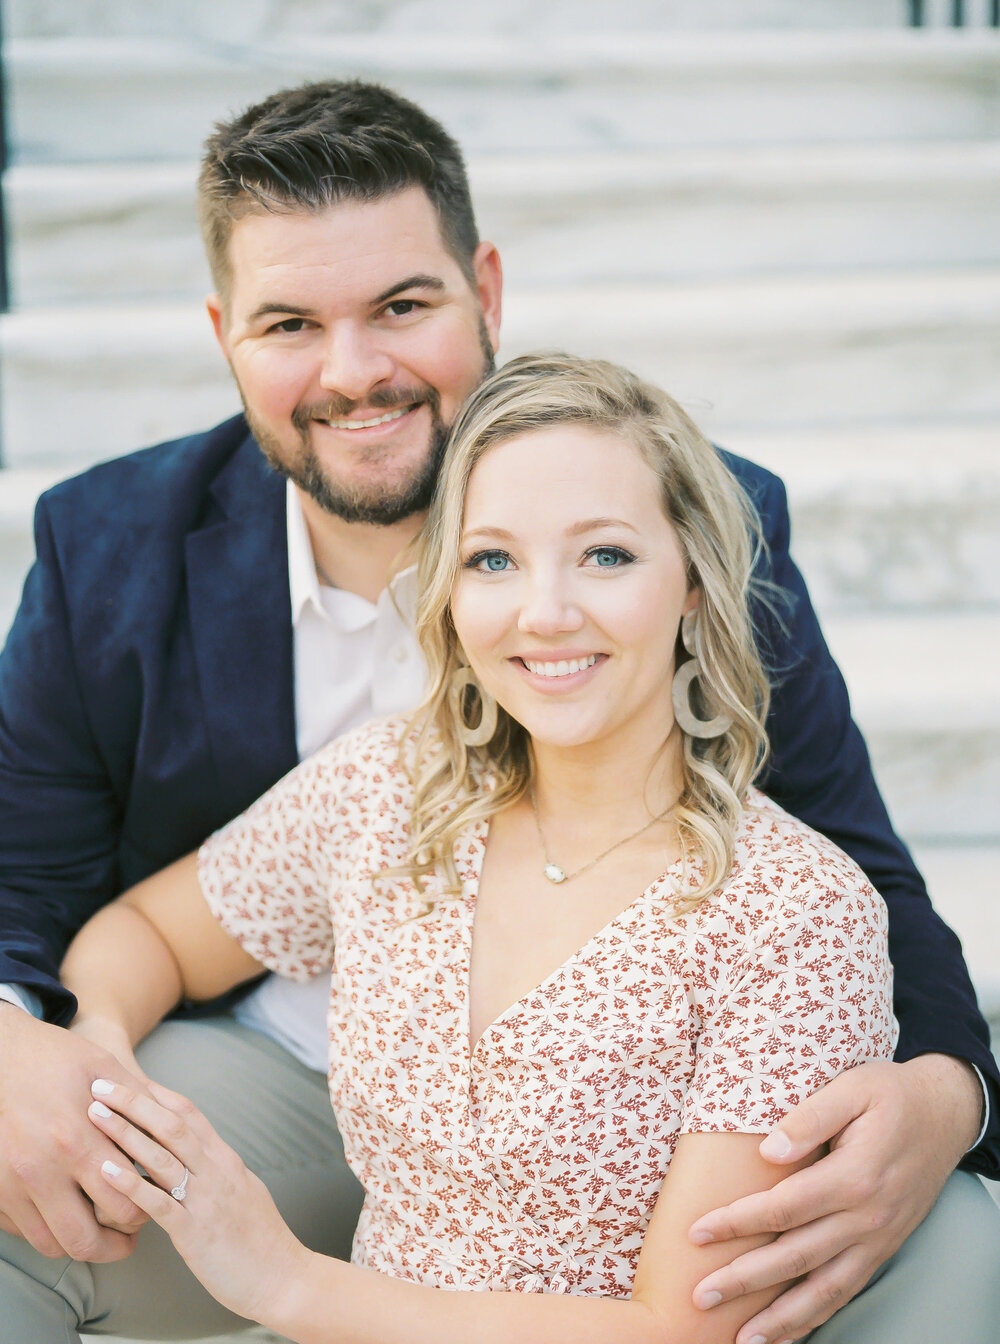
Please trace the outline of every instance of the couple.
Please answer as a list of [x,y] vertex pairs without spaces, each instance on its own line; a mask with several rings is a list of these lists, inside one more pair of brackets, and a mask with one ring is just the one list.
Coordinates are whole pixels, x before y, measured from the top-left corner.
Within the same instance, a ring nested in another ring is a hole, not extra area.
[[[410,711],[420,696],[423,669],[401,613],[413,602],[414,574],[388,573],[421,527],[449,426],[492,362],[500,320],[500,262],[489,244],[478,241],[458,150],[420,110],[373,86],[327,84],[277,95],[217,131],[200,182],[201,219],[219,295],[209,311],[244,398],[242,418],[211,433],[109,464],[59,488],[40,502],[37,560],[0,666],[4,978],[0,1300],[12,1339],[65,1340],[80,1329],[147,1336],[188,1337],[232,1327],[198,1290],[155,1228],[138,1230],[149,1195],[98,1126],[115,1126],[115,1106],[151,1106],[133,1073],[97,1040],[51,1025],[74,1015],[54,967],[72,934],[116,893],[195,848],[322,743],[374,716]],[[997,1235],[990,1201],[966,1173],[950,1175],[963,1157],[970,1169],[996,1170],[996,1067],[952,936],[937,922],[899,840],[891,834],[841,685],[787,551],[787,517],[780,482],[740,459],[723,458],[759,511],[768,552],[757,561],[759,587],[774,581],[795,603],[776,615],[756,598],[751,605],[758,651],[776,669],[768,721],[771,798],[827,832],[874,877],[887,905],[901,1034],[895,1064],[871,1062],[819,1085],[854,1060],[886,1053],[873,1023],[850,1057],[842,1044],[823,1051],[810,1085],[794,1094],[795,1068],[752,1061],[742,1116],[717,1115],[694,1084],[678,1150],[751,1142],[695,1180],[693,1207],[677,1167],[654,1232],[669,1240],[671,1269],[657,1267],[647,1288],[654,1294],[691,1292],[707,1338],[800,1337],[887,1264],[881,1278],[816,1334],[816,1339],[991,1339]],[[656,917],[726,867],[727,833],[739,873],[768,827],[806,834],[764,802],[737,816],[757,752],[752,715],[764,712],[752,675],[699,704],[702,674],[688,690],[697,717],[733,717],[735,726],[680,753],[709,810],[678,810],[675,741],[647,782],[635,764],[597,796],[592,769],[572,780],[551,763],[574,755],[508,695],[528,693],[529,683],[496,685],[502,716],[492,746],[516,769],[505,785],[490,775],[487,745],[470,746],[470,781],[510,805],[491,818],[470,984],[479,986],[464,1048],[498,1048],[496,1027],[600,928]],[[346,1254],[360,1198],[340,1156],[319,1067],[325,1067],[327,973],[296,994],[287,979],[270,978],[228,1014],[172,1021],[153,1032],[137,1053],[151,1078],[192,1096],[264,1179],[296,1235],[315,1250]],[[467,1285],[472,1193],[518,1211],[505,1230],[523,1243],[498,1287],[546,1287],[612,1295],[637,1253],[638,1183],[629,1186],[629,1105],[612,1112],[623,1154],[569,1139],[526,1185],[504,1176],[504,1164],[539,1154],[540,1079],[524,1076],[522,1123],[535,1147],[519,1154],[517,1132],[499,1110],[490,1119],[498,1142],[478,1181],[457,1129],[456,1092],[439,1101],[453,1134],[432,1166],[466,1182],[446,1228],[414,1217],[413,1236],[434,1234],[451,1245],[457,1282]],[[408,948],[440,938],[440,1005],[462,950],[442,932],[469,919],[469,864],[479,864],[485,818],[458,854],[461,896],[450,893],[448,868],[405,875],[437,850],[448,857],[447,810],[461,803],[462,780],[423,777],[426,822],[416,853],[398,853],[376,887],[353,867],[357,919],[340,929],[335,963],[361,978],[339,1049],[367,1043],[371,1057],[385,1062],[353,1085],[372,1112],[340,1115],[351,1152],[358,1159],[356,1126],[375,1144],[381,1172],[396,1160],[369,1127],[401,1044],[387,1036],[412,982],[390,964],[373,973],[378,912],[392,914],[383,932],[404,968]],[[550,555],[518,571],[514,544],[499,538],[453,589],[470,596],[464,642],[477,643],[486,689],[504,636],[488,625],[533,568],[609,595],[649,571],[622,537],[591,542],[588,560],[557,573]],[[329,1263],[309,1261],[302,1292],[324,1296],[325,1314],[350,1338],[348,1313],[404,1312],[409,1327],[425,1319],[409,1292],[440,1296],[446,1312],[471,1310],[463,1297],[377,1279],[378,1303],[350,1279],[330,1312]],[[697,1056],[687,1011],[711,1016],[693,958],[642,975],[670,991],[642,1021],[674,1059]],[[563,1197],[615,1219],[615,1190],[635,1195],[621,1259],[603,1288],[567,1248],[594,1230],[579,1214],[556,1218]],[[501,468],[519,444],[530,455],[510,533],[578,486],[576,467],[553,481],[521,424],[469,477]],[[685,568],[671,628],[661,588],[654,632],[642,628],[650,609],[613,603],[623,647],[658,653],[659,687],[685,604],[713,572]],[[132,938],[153,935],[140,901],[184,910],[184,864],[107,917],[131,919],[132,932],[108,969],[141,960]],[[727,620],[687,631],[712,687],[729,668],[733,588],[708,591],[712,612]],[[658,928],[651,950],[679,958],[678,930],[724,951],[724,930],[695,933],[712,918],[711,899]],[[157,992],[120,1031],[120,1056],[186,986],[148,973],[125,981]],[[317,945],[285,948],[289,970],[328,960],[332,925],[344,908],[314,909]],[[198,1198],[224,1201],[197,1162],[176,1164],[162,1178],[183,1183],[193,1221]],[[229,949],[191,998],[252,974],[259,958]],[[654,467],[619,426],[611,480]],[[372,840],[394,836],[405,780],[382,800]],[[619,1080],[642,1090],[645,1037],[605,1043],[606,1050],[637,1047],[634,1075],[619,1063]],[[679,518],[653,510],[688,565],[698,555]],[[557,716],[548,668],[524,666],[533,694]],[[431,1140],[411,1101],[393,1138]],[[529,648],[577,651],[585,642],[530,631]],[[284,1263],[304,1263],[275,1223],[260,1218]],[[241,1222],[267,1201],[252,1182],[238,1187]],[[549,1309],[548,1295],[497,1299],[497,1310]],[[878,937],[848,944],[849,967],[879,956]],[[358,775],[336,749],[316,761],[338,778]],[[113,1115],[87,1118],[95,1080],[118,1089],[100,1099]],[[720,1051],[719,1067],[736,1072],[748,1032]],[[772,1113],[754,1095],[772,1077],[786,1078]],[[615,661],[578,669],[583,699]],[[758,1159],[754,1140],[802,1095]],[[742,763],[725,785],[732,732],[743,732]],[[504,903],[491,907],[491,883],[516,866]],[[420,589],[440,621],[452,591]],[[767,972],[764,930],[748,929],[742,955],[758,948]],[[288,488],[261,468],[257,446],[290,479]],[[392,1276],[442,1280],[419,1272],[414,1254]],[[183,1142],[214,1145],[199,1119]],[[460,692],[475,737],[476,690]],[[370,1214],[360,1242],[380,1261]],[[418,878],[420,902],[391,896]],[[414,1021],[433,1051],[438,1023]],[[559,864],[571,876],[554,885],[540,871]],[[599,517],[609,517],[607,456]],[[572,1307],[617,1311],[621,1304],[581,1301]],[[349,805],[372,811],[371,789]],[[143,1129],[159,1124],[147,1110],[135,1116]]]

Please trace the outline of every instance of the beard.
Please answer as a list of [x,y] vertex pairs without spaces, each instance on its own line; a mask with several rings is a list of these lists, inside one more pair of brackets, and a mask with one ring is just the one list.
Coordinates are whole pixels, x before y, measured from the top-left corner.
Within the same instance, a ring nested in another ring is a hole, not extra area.
[[[387,412],[425,404],[431,420],[427,450],[422,461],[404,475],[376,483],[349,483],[333,478],[321,463],[308,435],[313,421],[346,418],[359,403],[334,395],[323,402],[297,406],[290,419],[300,438],[296,450],[290,451],[258,420],[239,389],[248,426],[270,465],[313,499],[326,512],[347,522],[390,526],[429,508],[447,445],[450,426],[444,424],[440,410],[440,397],[436,390],[427,386],[375,389],[364,399],[365,408]],[[492,372],[496,362],[484,322],[480,317],[479,338],[484,361],[480,381]]]

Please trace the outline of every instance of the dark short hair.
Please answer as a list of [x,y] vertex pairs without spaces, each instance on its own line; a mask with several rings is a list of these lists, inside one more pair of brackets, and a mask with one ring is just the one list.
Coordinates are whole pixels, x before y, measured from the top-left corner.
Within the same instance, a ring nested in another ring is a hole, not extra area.
[[232,280],[228,247],[234,222],[248,213],[320,210],[344,200],[374,201],[416,185],[424,189],[438,215],[443,242],[472,284],[474,280],[472,258],[479,241],[464,163],[458,146],[438,122],[413,103],[381,85],[359,81],[323,81],[279,91],[229,121],[219,123],[207,141],[198,182],[198,214],[213,280],[224,297]]

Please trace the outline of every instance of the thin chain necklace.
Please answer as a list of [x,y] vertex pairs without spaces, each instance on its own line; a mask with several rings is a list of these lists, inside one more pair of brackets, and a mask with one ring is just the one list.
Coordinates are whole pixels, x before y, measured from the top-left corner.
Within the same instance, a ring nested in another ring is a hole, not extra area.
[[542,874],[553,884],[560,884],[574,879],[594,866],[617,849],[648,831],[655,824],[663,819],[666,813],[656,816],[636,830],[605,849],[596,856],[574,871],[568,873],[560,866],[550,859],[540,821],[535,794],[534,783],[529,785],[529,794],[538,835],[545,862]]

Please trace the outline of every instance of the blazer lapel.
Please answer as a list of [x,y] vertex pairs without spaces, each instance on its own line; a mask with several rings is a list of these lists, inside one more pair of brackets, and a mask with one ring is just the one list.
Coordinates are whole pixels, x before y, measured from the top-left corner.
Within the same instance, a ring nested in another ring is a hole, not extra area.
[[268,469],[254,441],[249,437],[216,478],[212,492],[219,509],[186,539],[186,564],[193,649],[211,751],[226,816],[235,815],[296,764],[292,636],[288,578],[284,480]]

